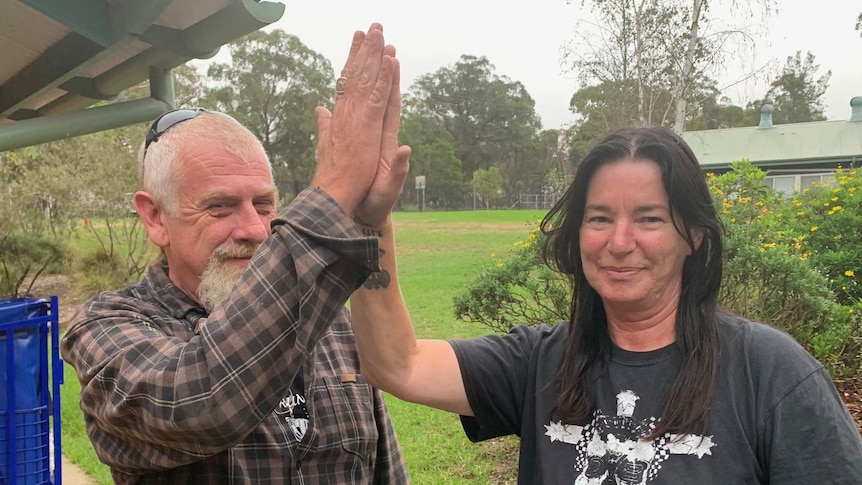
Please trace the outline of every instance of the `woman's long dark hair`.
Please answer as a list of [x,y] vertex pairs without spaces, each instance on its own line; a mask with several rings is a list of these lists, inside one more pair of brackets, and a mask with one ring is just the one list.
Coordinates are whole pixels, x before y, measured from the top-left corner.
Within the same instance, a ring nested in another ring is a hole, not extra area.
[[[588,153],[578,167],[572,184],[540,224],[547,237],[543,249],[543,257],[551,266],[569,277],[574,290],[570,310],[570,324],[563,359],[553,384],[558,393],[551,414],[567,422],[582,422],[589,419],[595,408],[592,384],[595,369],[609,358],[611,346],[604,307],[600,295],[587,283],[580,256],[579,232],[583,221],[588,187],[597,170],[607,164],[624,160],[649,160],[660,167],[663,184],[668,196],[672,221],[693,252],[684,261],[680,298],[675,324],[676,341],[682,357],[682,365],[665,399],[662,417],[649,437],[656,437],[668,432],[705,434],[707,430],[707,414],[714,392],[719,353],[717,300],[722,276],[722,229],[709,193],[705,175],[688,145],[677,135],[663,127],[624,129],[611,133]],[[699,247],[695,247],[691,229],[702,231],[703,239]]]

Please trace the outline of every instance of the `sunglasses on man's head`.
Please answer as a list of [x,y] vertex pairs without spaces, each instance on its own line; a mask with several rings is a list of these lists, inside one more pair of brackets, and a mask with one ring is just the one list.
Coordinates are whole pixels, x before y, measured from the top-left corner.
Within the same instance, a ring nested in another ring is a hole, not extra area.
[[220,112],[208,110],[203,108],[189,108],[187,109],[178,109],[166,112],[158,117],[152,124],[146,134],[144,149],[144,155],[151,143],[157,142],[162,135],[170,128],[184,121],[193,119],[203,112],[219,115],[235,121],[231,116]]

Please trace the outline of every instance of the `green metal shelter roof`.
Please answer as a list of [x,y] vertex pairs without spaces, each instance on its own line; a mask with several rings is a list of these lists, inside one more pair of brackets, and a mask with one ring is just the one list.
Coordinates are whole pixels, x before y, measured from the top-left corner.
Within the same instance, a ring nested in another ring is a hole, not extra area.
[[761,126],[684,132],[682,136],[692,149],[702,166],[709,168],[727,168],[731,162],[746,159],[761,167],[789,168],[795,165],[850,163],[858,165],[862,160],[862,97],[855,97],[851,102],[851,120],[813,122],[772,125],[771,120],[772,107],[767,105],[761,110]]
[[[284,14],[284,4],[257,0],[0,0],[0,151],[76,136],[149,120],[174,106],[173,87],[170,70],[194,58],[208,58],[216,54],[222,45],[277,21]],[[146,80],[150,80],[150,97],[93,107],[97,103],[112,99],[122,91]]]

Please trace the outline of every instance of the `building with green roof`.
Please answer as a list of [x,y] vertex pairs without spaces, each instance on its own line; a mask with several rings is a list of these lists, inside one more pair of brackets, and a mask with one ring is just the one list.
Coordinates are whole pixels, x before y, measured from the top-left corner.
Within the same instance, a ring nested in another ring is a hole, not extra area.
[[767,172],[766,183],[776,189],[788,193],[801,190],[817,182],[832,182],[834,172],[840,166],[846,168],[862,166],[862,95],[850,100],[851,111],[849,120],[826,121],[772,125],[773,105],[764,105],[761,109],[760,126],[683,132],[682,136],[692,149],[704,170],[719,173],[729,170],[731,162],[746,159]]

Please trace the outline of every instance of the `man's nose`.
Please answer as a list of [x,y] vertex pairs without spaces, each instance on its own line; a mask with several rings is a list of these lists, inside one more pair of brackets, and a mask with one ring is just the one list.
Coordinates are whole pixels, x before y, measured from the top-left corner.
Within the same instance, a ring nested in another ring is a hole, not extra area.
[[262,243],[270,234],[270,228],[269,219],[261,215],[251,203],[237,214],[237,224],[232,233],[232,238],[238,242],[250,242],[256,244]]

